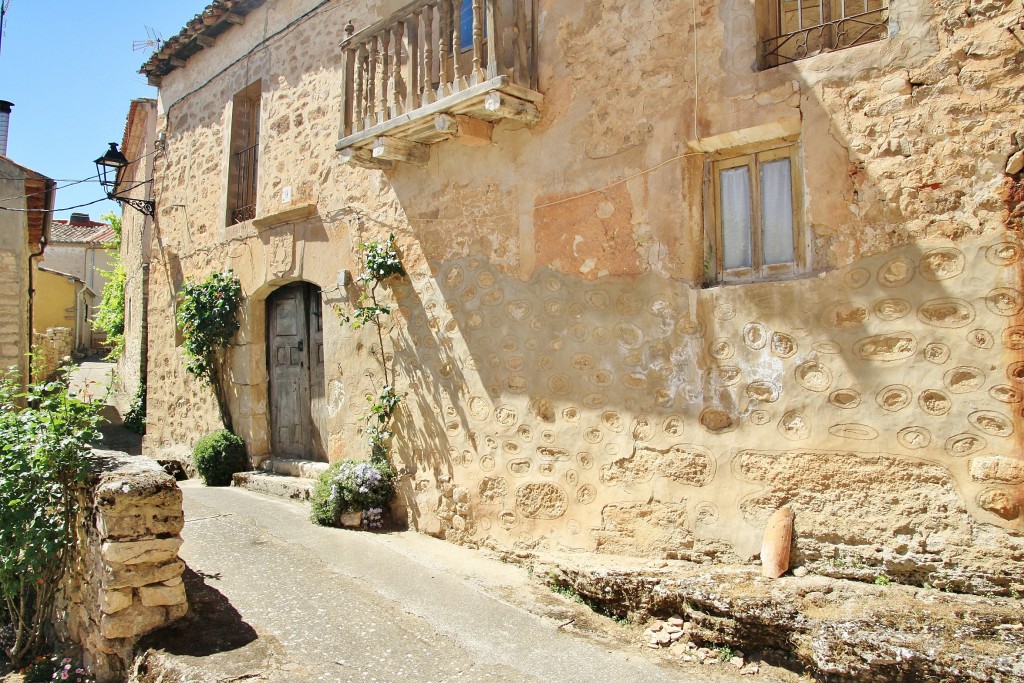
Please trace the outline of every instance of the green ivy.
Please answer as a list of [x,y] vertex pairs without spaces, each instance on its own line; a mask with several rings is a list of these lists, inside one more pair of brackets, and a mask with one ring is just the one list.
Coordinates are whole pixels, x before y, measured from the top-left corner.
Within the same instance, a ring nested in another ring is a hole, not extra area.
[[127,276],[124,265],[120,257],[121,235],[121,219],[113,214],[105,214],[101,219],[110,223],[116,238],[105,245],[107,253],[111,256],[113,265],[110,270],[99,269],[99,273],[106,279],[101,302],[93,317],[93,325],[104,332],[111,350],[107,357],[110,361],[117,358],[124,352],[125,335],[125,292]]
[[144,436],[146,429],[146,407],[147,385],[141,382],[126,414],[123,419],[123,426],[131,431]]
[[188,372],[211,385],[215,394],[223,423],[230,430],[232,426],[228,401],[222,376],[223,352],[239,328],[238,315],[242,300],[240,281],[230,269],[224,272],[211,274],[201,283],[186,282],[182,289],[177,315],[177,324],[183,335],[183,348]]
[[177,324],[184,337],[183,348],[186,355],[186,369],[195,376],[208,382],[214,383],[218,352],[226,348],[231,339],[239,329],[238,312],[242,300],[240,282],[230,269],[222,273],[212,273],[201,283],[186,282],[182,289],[177,315]]
[[25,393],[19,393],[17,376],[8,375],[0,380],[0,599],[0,621],[9,634],[3,643],[4,652],[14,665],[21,666],[37,654],[44,642],[46,624],[54,605],[55,593],[68,566],[75,539],[75,521],[77,513],[77,487],[88,477],[87,444],[98,438],[100,402],[86,403],[69,396],[65,371],[53,381],[30,385]]

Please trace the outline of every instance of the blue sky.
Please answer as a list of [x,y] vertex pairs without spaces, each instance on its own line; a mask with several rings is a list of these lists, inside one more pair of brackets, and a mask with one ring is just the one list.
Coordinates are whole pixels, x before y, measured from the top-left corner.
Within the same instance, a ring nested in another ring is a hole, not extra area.
[[[149,55],[149,49],[133,50],[133,41],[147,39],[147,26],[153,29],[165,39],[173,36],[211,0],[101,0],[92,3],[79,0],[9,0],[0,52],[0,98],[14,103],[7,155],[15,161],[54,179],[77,180],[95,175],[94,160],[106,150],[108,141],[121,141],[129,103],[135,97],[156,97],[157,89],[147,85],[145,77],[136,72]],[[58,190],[56,204],[58,209],[103,198],[102,189],[94,179],[84,183]],[[108,211],[121,212],[117,204],[106,201],[79,209],[95,218]],[[56,218],[66,218],[70,211],[57,212]]]

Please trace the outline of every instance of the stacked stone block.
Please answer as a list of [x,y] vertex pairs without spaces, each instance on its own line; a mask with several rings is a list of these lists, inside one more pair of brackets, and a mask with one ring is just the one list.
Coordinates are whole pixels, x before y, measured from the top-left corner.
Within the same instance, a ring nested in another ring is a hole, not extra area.
[[97,456],[94,469],[99,473],[81,493],[80,524],[77,551],[63,590],[57,617],[59,636],[82,646],[86,665],[95,672],[99,682],[120,680],[127,669],[135,644],[141,636],[173,621],[188,612],[182,575],[185,565],[177,556],[184,522],[181,492],[175,481],[153,461],[102,454]]
[[44,333],[34,333],[34,364],[32,376],[33,381],[40,381],[51,377],[60,367],[64,358],[70,357],[73,349],[73,335],[71,329],[64,327],[48,328]]

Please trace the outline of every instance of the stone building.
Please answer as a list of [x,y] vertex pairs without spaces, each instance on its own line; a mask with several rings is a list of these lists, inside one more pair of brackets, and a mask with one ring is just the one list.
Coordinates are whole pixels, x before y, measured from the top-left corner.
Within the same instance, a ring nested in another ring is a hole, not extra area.
[[866,578],[885,572],[895,581],[1001,594],[1024,588],[1024,456],[1021,452],[1024,326],[1021,286],[1024,42],[1020,5],[1008,2],[901,0],[796,5],[785,0],[625,3],[620,0],[540,0],[369,2],[358,0],[216,0],[142,67],[159,89],[157,134],[167,138],[154,169],[157,206],[150,269],[148,447],[153,453],[185,453],[200,435],[219,426],[213,394],[185,374],[171,311],[183,282],[231,267],[246,295],[242,327],[228,353],[232,418],[256,466],[271,456],[315,460],[365,457],[366,395],[380,391],[377,336],[345,326],[339,317],[360,297],[358,243],[395,234],[409,277],[389,288],[397,312],[384,350],[403,394],[392,448],[411,525],[463,544],[607,552],[708,562],[749,562],[757,556],[766,519],[784,504],[795,510],[794,560],[824,575]]
[[[76,304],[76,319],[73,327],[76,331],[74,343],[76,349],[88,349],[102,347],[105,341],[102,331],[92,329],[92,316],[102,299],[107,277],[102,273],[111,269],[113,261],[107,247],[115,238],[113,230],[108,223],[92,220],[88,214],[72,213],[68,219],[54,219],[45,255],[40,263],[49,270],[76,278],[84,284],[81,300]],[[37,328],[41,332],[45,330]]]
[[[14,368],[23,379],[28,377],[28,362],[26,354],[32,349],[32,302],[35,265],[43,252],[50,229],[55,193],[55,182],[37,172],[20,165],[4,156],[0,156],[0,368],[4,371]],[[4,119],[2,129],[2,149],[6,151],[7,123]]]
[[[147,346],[147,305],[150,250],[153,243],[152,233],[153,221],[146,213],[126,205],[122,213],[122,235],[120,257],[125,269],[125,309],[124,350],[116,363],[123,402],[127,405],[146,380]],[[147,97],[131,101],[120,150],[131,163],[118,176],[117,194],[143,200],[152,200],[153,166],[157,142],[156,133],[156,101]]]

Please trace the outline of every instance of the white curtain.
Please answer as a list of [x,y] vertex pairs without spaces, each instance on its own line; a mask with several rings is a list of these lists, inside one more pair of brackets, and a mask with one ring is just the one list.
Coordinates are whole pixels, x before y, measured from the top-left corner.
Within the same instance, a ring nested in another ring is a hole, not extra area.
[[792,191],[790,160],[785,158],[762,164],[760,168],[763,245],[764,265],[782,264],[794,262],[794,241]]
[[751,196],[749,167],[744,166],[720,171],[720,198],[722,229],[722,249],[723,265],[726,270],[744,267],[751,267]]

